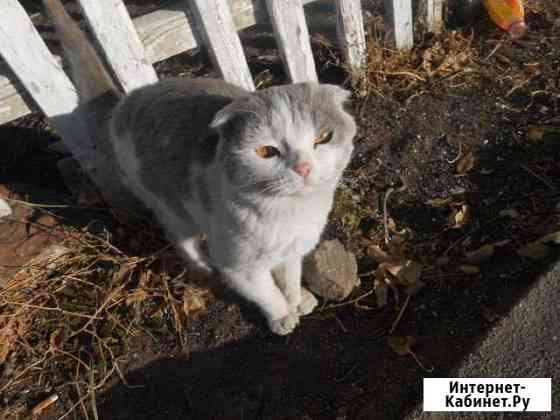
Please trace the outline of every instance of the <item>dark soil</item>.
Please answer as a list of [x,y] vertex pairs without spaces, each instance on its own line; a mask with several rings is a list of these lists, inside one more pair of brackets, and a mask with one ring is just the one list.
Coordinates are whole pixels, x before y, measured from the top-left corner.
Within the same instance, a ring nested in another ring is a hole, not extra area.
[[[560,195],[560,135],[552,132],[537,140],[528,135],[529,125],[560,127],[560,9],[553,0],[546,0],[529,9],[530,32],[522,42],[512,43],[486,21],[463,31],[464,38],[473,37],[470,63],[451,75],[437,76],[407,91],[396,89],[398,81],[388,80],[366,98],[356,98],[351,107],[359,126],[354,158],[346,174],[325,238],[338,238],[357,255],[361,274],[368,274],[378,266],[368,247],[384,242],[381,199],[388,189],[405,185],[404,191],[393,193],[388,203],[389,214],[399,229],[406,229],[408,256],[427,266],[422,277],[427,286],[412,298],[394,334],[415,337],[415,353],[430,372],[424,371],[411,356],[398,356],[387,344],[388,332],[401,306],[391,297],[387,306],[378,309],[373,293],[354,304],[333,308],[327,304],[305,319],[293,334],[284,338],[272,336],[255,310],[228,295],[213,302],[206,311],[188,322],[180,341],[175,331],[151,333],[135,337],[118,361],[128,383],[114,376],[109,385],[95,393],[100,419],[401,419],[421,401],[423,376],[447,377],[486,334],[489,328],[517,302],[553,258],[534,261],[519,257],[515,251],[528,242],[559,229]],[[0,128],[0,139],[15,150],[2,153],[1,180],[9,191],[38,188],[54,190],[60,202],[68,202],[69,191],[59,189],[62,181],[54,168],[59,156],[40,151],[40,144],[53,140],[36,115]],[[61,398],[40,418],[55,419],[70,408],[77,399],[69,384],[73,379],[72,372],[58,371],[56,366],[47,366],[41,383],[25,383],[3,394],[0,408],[19,405],[30,408],[56,390]],[[258,61],[255,56],[275,57],[276,52],[264,27],[244,34],[251,39],[260,34],[265,41],[246,48],[254,77],[263,79],[263,86],[286,80],[278,60]],[[161,77],[182,73],[198,76],[214,75],[203,51],[178,56],[158,65]],[[467,274],[459,268],[466,252],[500,242],[490,261],[480,265],[480,274]],[[345,83],[345,75],[328,51],[316,49],[323,81]],[[471,215],[465,224],[451,229],[449,217],[454,207],[468,205]],[[471,151],[474,157],[474,168],[459,174],[453,158]],[[87,225],[89,217],[111,219],[110,211],[99,214],[64,215],[75,225]],[[373,289],[373,275],[363,275],[361,287],[350,298],[356,298]],[[414,53],[420,56],[438,40],[425,38]],[[499,212],[515,209],[519,215],[514,219]],[[0,229],[14,228],[3,222]]]

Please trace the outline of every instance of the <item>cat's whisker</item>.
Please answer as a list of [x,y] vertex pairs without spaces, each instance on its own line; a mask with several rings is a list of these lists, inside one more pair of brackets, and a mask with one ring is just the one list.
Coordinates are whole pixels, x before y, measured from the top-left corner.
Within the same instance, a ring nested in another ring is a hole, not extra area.
[[236,187],[237,190],[242,191],[247,190],[251,190],[262,191],[267,188],[272,184],[273,184],[274,180],[270,180],[266,179],[268,180],[257,180],[252,182],[248,182],[244,184],[238,185]]

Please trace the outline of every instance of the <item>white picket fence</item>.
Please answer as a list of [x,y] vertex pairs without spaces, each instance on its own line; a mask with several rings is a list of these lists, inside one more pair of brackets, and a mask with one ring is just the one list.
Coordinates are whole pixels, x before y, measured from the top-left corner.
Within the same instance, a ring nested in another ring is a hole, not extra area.
[[[123,89],[127,91],[157,80],[152,64],[177,54],[198,47],[199,38],[206,44],[215,65],[225,80],[252,90],[254,86],[237,32],[258,23],[271,20],[284,65],[291,81],[296,82],[317,79],[303,6],[315,0],[186,0],[175,2],[151,13],[132,20],[128,14],[122,0],[78,0],[90,27]],[[75,108],[77,99],[72,86],[62,69],[59,57],[52,57],[18,0],[1,0],[0,21],[0,55],[8,66],[0,67],[0,125],[30,113],[34,102],[46,115],[52,117]],[[360,0],[332,0],[336,4],[339,44],[350,67],[358,70],[363,66],[365,57],[365,38]],[[412,0],[384,0],[387,16],[397,48],[410,48],[413,42]],[[427,11],[426,21],[430,29],[437,30],[441,24],[441,11],[443,0],[422,0]]]

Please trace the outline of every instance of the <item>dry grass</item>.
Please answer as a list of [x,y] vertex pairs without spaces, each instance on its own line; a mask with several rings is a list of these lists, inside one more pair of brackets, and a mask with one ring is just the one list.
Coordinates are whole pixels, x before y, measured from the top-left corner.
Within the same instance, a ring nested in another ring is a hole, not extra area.
[[[80,409],[83,418],[95,417],[95,394],[115,375],[122,376],[119,367],[119,357],[123,355],[133,337],[148,332],[155,340],[158,331],[173,331],[182,341],[182,331],[187,318],[203,307],[209,293],[192,286],[185,288],[181,281],[185,275],[181,262],[157,231],[142,223],[134,225],[120,226],[115,229],[121,235],[112,235],[106,230],[96,235],[74,228],[58,228],[63,239],[53,256],[37,258],[21,269],[0,293],[0,365],[4,367],[0,381],[0,394],[13,395],[31,384],[36,388],[68,390],[75,400],[64,416]],[[0,414],[0,418],[13,418],[18,407],[8,406]],[[119,247],[127,243],[128,253]],[[134,252],[139,248],[144,248],[142,253]]]
[[[510,85],[512,94],[519,89],[525,87],[538,71],[538,63],[530,63],[524,68],[513,65],[508,53],[503,52],[518,48],[545,48],[549,45],[553,51],[558,44],[560,29],[560,5],[550,1],[527,0],[525,5],[528,22],[535,21],[540,27],[537,34],[530,30],[526,36],[516,44],[509,39],[508,35],[499,30],[486,18],[482,18],[476,29],[470,28],[454,31],[449,31],[437,36],[419,34],[412,51],[396,51],[386,39],[383,20],[380,16],[372,17],[367,23],[368,53],[365,77],[352,83],[358,97],[367,98],[372,94],[406,101],[430,91],[435,92],[458,88],[477,88],[486,83],[501,83]],[[495,75],[504,72],[504,78],[496,82]]]

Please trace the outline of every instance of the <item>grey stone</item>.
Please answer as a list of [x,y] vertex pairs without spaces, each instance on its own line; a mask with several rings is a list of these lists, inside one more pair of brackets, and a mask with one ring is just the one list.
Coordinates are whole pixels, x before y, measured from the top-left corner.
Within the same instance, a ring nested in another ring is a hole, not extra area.
[[323,241],[313,252],[304,259],[303,270],[303,280],[312,292],[326,299],[338,301],[343,300],[361,283],[357,274],[358,268],[355,256],[346,250],[340,241],[337,240]]

